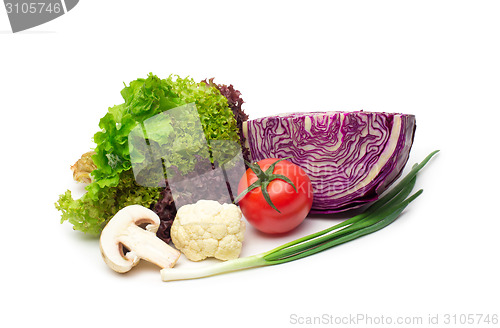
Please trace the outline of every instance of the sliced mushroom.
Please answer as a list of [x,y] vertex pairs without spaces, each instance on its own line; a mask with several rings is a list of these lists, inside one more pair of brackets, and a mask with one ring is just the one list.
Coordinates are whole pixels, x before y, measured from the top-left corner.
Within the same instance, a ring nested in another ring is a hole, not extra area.
[[[142,259],[158,265],[162,269],[174,266],[180,256],[180,252],[176,250],[160,239],[156,235],[160,222],[158,215],[152,211],[140,205],[130,205],[118,211],[114,217],[110,220],[101,233],[100,242],[101,253],[107,265],[112,269],[117,272],[123,273],[128,271]],[[123,251],[125,246],[128,252]],[[141,227],[145,225],[145,230]]]

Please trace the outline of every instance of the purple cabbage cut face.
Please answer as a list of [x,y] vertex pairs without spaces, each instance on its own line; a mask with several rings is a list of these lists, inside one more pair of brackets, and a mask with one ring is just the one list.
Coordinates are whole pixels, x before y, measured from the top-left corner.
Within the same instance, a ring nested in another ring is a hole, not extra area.
[[290,161],[303,168],[311,179],[314,195],[311,213],[334,213],[356,208],[376,200],[400,175],[408,159],[416,127],[414,115],[365,112],[326,112],[294,113],[265,117],[244,122],[242,128],[246,140],[244,145],[249,149],[253,162],[268,158],[283,158],[291,156]]

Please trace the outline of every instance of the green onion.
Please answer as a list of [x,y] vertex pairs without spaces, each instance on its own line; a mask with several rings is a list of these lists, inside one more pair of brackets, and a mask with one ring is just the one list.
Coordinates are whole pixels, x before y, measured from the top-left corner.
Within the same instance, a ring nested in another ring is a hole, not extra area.
[[336,225],[313,234],[295,240],[263,253],[224,262],[204,267],[187,269],[171,268],[161,269],[162,281],[179,280],[201,278],[223,273],[252,268],[280,264],[306,257],[377,231],[394,222],[407,206],[421,194],[424,190],[419,190],[410,196],[416,181],[417,174],[438,151],[430,153],[420,164],[415,164],[410,172],[394,187],[362,213]]

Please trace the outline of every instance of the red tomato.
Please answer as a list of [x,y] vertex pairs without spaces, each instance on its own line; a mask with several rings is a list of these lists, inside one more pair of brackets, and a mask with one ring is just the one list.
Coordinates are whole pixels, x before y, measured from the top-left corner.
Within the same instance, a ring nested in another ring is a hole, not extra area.
[[[311,183],[309,178],[302,168],[286,160],[276,163],[273,173],[277,175],[283,175],[291,180],[295,186],[297,191],[287,182],[278,178],[271,181],[267,187],[271,201],[280,212],[277,211],[268,204],[262,193],[262,187],[258,187],[252,190],[239,200],[239,205],[243,214],[249,223],[257,229],[265,233],[284,233],[292,230],[302,223],[309,212],[311,208],[313,200],[313,192]],[[238,195],[259,179],[252,170],[248,169],[241,179],[238,188]],[[260,160],[258,164],[264,172],[274,163],[279,160],[275,158]]]

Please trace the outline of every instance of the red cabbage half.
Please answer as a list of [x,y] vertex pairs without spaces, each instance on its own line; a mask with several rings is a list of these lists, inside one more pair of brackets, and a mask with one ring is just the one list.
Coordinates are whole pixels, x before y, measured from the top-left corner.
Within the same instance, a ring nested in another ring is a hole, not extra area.
[[311,213],[334,213],[356,208],[376,200],[400,175],[408,159],[413,140],[416,125],[414,115],[365,112],[327,112],[293,113],[254,119],[243,123],[243,133],[245,137],[245,146],[249,149],[253,162],[268,158],[282,158],[292,156],[289,160],[303,168],[309,176],[313,185],[314,197]]

